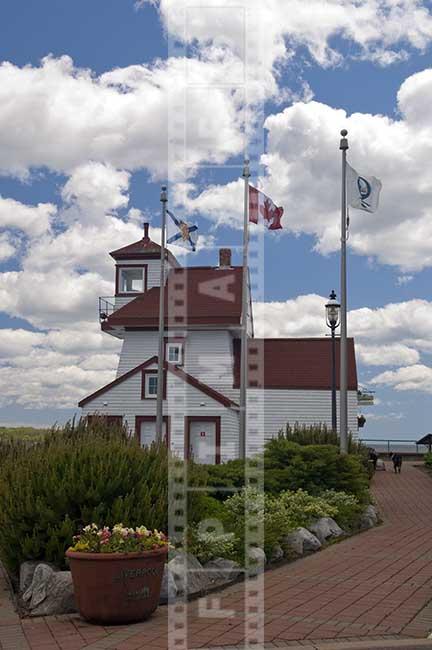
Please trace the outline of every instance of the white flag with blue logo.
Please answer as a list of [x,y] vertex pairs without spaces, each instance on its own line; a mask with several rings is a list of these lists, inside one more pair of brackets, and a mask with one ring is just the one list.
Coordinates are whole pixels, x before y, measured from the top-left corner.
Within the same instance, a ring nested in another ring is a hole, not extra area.
[[196,245],[198,238],[198,226],[195,224],[189,224],[178,218],[171,212],[167,209],[167,213],[171,219],[167,225],[167,244],[173,244],[182,246],[194,251],[196,250]]
[[378,208],[380,195],[382,184],[378,178],[362,176],[347,163],[347,201],[350,206],[356,209],[364,210],[371,213],[375,212]]

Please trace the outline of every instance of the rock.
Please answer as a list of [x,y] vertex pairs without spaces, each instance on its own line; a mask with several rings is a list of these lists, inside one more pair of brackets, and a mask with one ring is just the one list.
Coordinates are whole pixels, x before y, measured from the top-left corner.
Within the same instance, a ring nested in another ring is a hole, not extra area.
[[379,522],[379,518],[377,510],[373,505],[369,505],[364,511],[361,516],[359,523],[360,530],[366,530],[375,527]]
[[249,576],[255,576],[264,571],[265,565],[267,561],[265,553],[262,548],[256,547],[251,547],[248,552],[249,560],[247,570]]
[[321,543],[323,543],[331,539],[339,537],[344,535],[344,532],[339,526],[332,518],[328,517],[323,517],[318,519],[310,525],[308,527],[309,531],[313,533],[317,537]]
[[36,568],[42,562],[38,561],[27,561],[20,565],[19,580],[19,590],[20,594],[24,594],[27,590],[33,580],[33,576]]
[[49,566],[45,564],[38,564],[34,572],[33,578],[30,585],[23,595],[23,599],[29,610],[31,616],[41,616],[56,615],[72,613],[76,611],[76,607],[71,573],[68,571],[55,571]]
[[169,561],[168,566],[169,571],[172,573],[178,593],[185,593],[188,595],[195,594],[203,591],[210,586],[210,581],[201,564],[193,555],[182,552],[179,552],[174,558]]
[[217,558],[208,562],[204,565],[204,569],[209,571],[208,575],[212,586],[234,581],[243,572],[239,564],[230,560],[222,558]]
[[168,565],[165,565],[161,588],[159,604],[165,604],[172,601],[176,598],[178,592],[174,576],[168,567]]
[[302,556],[307,553],[318,551],[321,547],[321,542],[317,537],[304,527],[300,527],[284,537],[281,544],[288,549],[288,552],[298,556]]
[[284,553],[282,548],[280,544],[275,544],[275,545],[272,550],[272,554],[270,558],[270,563],[276,563],[282,560],[284,556]]

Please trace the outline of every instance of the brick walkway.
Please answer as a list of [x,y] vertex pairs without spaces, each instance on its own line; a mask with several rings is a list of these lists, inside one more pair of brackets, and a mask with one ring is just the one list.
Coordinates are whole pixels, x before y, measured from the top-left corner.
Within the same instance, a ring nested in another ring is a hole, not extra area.
[[[304,648],[408,648],[432,647],[425,639],[432,628],[432,574],[432,479],[417,468],[405,465],[402,475],[395,475],[390,471],[378,473],[374,481],[373,491],[385,519],[385,525],[331,547],[322,552],[265,574],[264,639],[267,648],[291,647],[300,642]],[[161,607],[149,621],[134,626],[110,628],[89,625],[75,616],[19,620],[2,593],[0,583],[0,649],[5,650],[25,649],[68,650],[110,648],[114,650],[162,650],[168,646],[168,612],[170,623],[170,648],[177,650],[214,647],[227,649],[245,643],[245,621],[249,628],[262,628],[258,614],[245,615],[244,601],[245,585],[239,584],[187,606],[187,641],[174,643],[174,636],[182,633],[181,621],[174,629],[174,608]],[[248,584],[250,588],[259,586],[259,580]],[[408,639],[424,639],[417,642]]]

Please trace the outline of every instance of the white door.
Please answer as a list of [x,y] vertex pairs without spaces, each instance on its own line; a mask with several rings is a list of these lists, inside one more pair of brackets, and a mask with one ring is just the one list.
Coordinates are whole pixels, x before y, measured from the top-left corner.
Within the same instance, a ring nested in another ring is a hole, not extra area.
[[202,464],[215,464],[216,460],[216,423],[211,421],[192,421],[190,424],[190,457],[196,462]]
[[[150,446],[156,439],[156,419],[151,421],[142,421],[140,425],[140,441],[142,447]],[[164,420],[163,425],[163,429],[164,439],[166,439],[166,423]]]

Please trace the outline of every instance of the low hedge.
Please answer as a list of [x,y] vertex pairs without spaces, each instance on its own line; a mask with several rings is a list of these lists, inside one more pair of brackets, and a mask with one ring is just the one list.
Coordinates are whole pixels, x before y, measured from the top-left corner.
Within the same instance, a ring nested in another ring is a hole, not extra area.
[[[264,485],[266,494],[278,495],[281,491],[302,489],[313,495],[317,495],[326,490],[342,491],[354,495],[362,502],[366,502],[369,498],[368,490],[369,484],[368,470],[362,454],[353,454],[341,455],[335,445],[300,445],[282,436],[267,442],[264,453]],[[242,488],[245,483],[245,461],[235,460],[220,465],[207,467],[208,483],[214,490],[213,497],[223,501],[229,494],[226,490],[218,490],[218,488]]]

